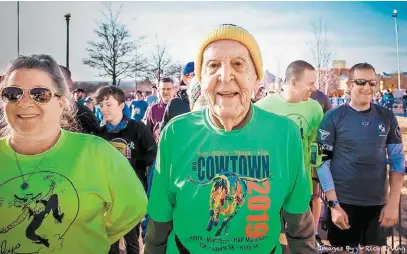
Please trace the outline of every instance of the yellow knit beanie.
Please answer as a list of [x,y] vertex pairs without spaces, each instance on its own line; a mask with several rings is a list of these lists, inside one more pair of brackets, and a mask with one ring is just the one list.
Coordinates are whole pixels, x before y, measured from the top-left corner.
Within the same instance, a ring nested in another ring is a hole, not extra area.
[[241,43],[247,47],[248,49],[256,69],[258,80],[262,80],[263,76],[263,64],[260,50],[256,40],[249,32],[242,28],[238,26],[231,24],[224,24],[217,27],[213,30],[202,44],[198,52],[195,64],[195,70],[196,78],[200,83],[201,77],[201,71],[202,67],[203,53],[207,46],[211,43],[220,40],[233,40]]

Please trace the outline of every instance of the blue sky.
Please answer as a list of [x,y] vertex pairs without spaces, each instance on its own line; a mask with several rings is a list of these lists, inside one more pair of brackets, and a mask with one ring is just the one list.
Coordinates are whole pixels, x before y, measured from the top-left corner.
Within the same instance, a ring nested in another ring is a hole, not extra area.
[[[146,55],[150,56],[158,34],[161,41],[166,40],[169,47],[169,53],[173,59],[183,64],[194,59],[196,50],[203,37],[216,25],[224,23],[233,23],[244,27],[255,36],[262,51],[264,67],[278,76],[282,76],[287,65],[292,61],[302,59],[312,62],[312,57],[307,42],[313,39],[311,23],[320,17],[324,18],[328,33],[328,40],[334,59],[347,61],[348,67],[356,63],[365,61],[374,65],[379,73],[397,71],[394,23],[391,13],[395,7],[399,10],[399,44],[401,70],[407,71],[407,2],[123,2],[121,21],[127,25],[134,38],[141,36],[147,36],[143,50]],[[81,60],[88,55],[85,50],[86,42],[95,38],[93,31],[96,27],[95,22],[100,19],[103,6],[100,2],[20,2],[20,54],[46,53],[52,55],[60,63],[65,64],[65,50],[66,30],[64,14],[69,12],[72,16],[70,28],[71,44],[70,66],[75,80],[101,80],[96,76],[97,71],[83,65]],[[0,51],[0,72],[4,70],[7,63],[16,56],[16,2],[0,2],[0,25],[2,32]],[[122,2],[114,2],[114,8],[118,8]]]

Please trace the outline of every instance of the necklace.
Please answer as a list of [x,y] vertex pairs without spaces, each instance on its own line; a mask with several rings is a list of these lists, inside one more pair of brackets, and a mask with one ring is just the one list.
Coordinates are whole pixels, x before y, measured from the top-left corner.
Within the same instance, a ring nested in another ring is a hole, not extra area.
[[27,179],[26,181],[25,178],[24,178],[22,170],[17,157],[17,154],[14,150],[15,158],[18,166],[19,172],[20,170],[20,175],[23,180],[23,184],[20,186],[22,190],[26,190],[29,187],[28,182],[30,178],[37,170],[44,159],[48,154],[50,150],[49,148],[48,150],[44,156],[42,157],[40,161],[37,165],[34,170]]

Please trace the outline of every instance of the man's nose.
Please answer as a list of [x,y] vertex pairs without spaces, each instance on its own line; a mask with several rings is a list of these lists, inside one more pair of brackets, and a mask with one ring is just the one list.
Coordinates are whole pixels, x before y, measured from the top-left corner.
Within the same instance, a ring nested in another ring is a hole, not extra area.
[[232,67],[231,68],[230,64],[222,64],[222,65],[219,69],[219,73],[220,81],[226,83],[230,82],[233,78],[233,74]]

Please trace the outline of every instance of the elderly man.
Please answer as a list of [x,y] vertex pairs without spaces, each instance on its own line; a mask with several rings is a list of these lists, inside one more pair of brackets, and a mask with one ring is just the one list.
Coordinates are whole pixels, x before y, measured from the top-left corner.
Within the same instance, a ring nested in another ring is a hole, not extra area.
[[[206,108],[180,116],[170,122],[164,129],[161,136],[151,191],[148,211],[151,217],[147,232],[145,253],[212,253],[221,251],[223,253],[255,253],[262,254],[283,252],[279,243],[280,227],[280,212],[282,207],[288,224],[287,237],[292,253],[316,253],[312,216],[308,206],[311,196],[309,183],[304,167],[302,144],[299,130],[295,123],[285,117],[266,112],[251,104],[250,97],[257,82],[262,79],[263,71],[261,54],[257,42],[251,34],[242,28],[234,25],[221,25],[214,29],[202,44],[196,59],[196,78],[202,85],[202,91],[208,104]],[[267,135],[262,134],[267,129]]]

